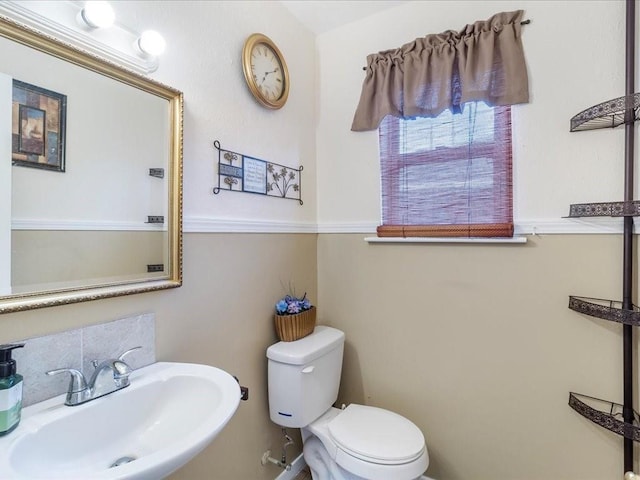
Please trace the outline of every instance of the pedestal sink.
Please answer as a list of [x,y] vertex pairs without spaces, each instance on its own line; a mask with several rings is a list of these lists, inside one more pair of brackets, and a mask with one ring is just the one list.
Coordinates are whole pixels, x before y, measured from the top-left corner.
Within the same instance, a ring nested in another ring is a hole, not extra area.
[[106,396],[75,407],[64,406],[65,394],[22,409],[22,422],[17,429],[5,437],[0,437],[0,479],[75,479],[140,479],[157,480],[167,476],[185,464],[210,443],[229,421],[237,409],[240,399],[240,388],[235,379],[223,370],[207,365],[159,362],[132,372],[130,386]]

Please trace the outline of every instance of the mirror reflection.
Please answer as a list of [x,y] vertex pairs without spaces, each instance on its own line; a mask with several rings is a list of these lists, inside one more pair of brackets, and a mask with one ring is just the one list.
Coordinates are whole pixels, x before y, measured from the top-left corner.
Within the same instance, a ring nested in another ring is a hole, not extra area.
[[[0,278],[0,311],[4,303],[20,309],[20,299],[28,299],[35,307],[40,306],[34,296],[45,302],[51,293],[102,289],[90,295],[99,297],[151,289],[179,286],[181,129],[182,97],[180,92],[59,44],[48,37],[41,37],[5,19],[0,19],[0,98],[5,121],[0,123],[0,145],[5,153],[0,172]],[[18,42],[16,32],[28,37]],[[108,288],[127,284],[128,288]],[[71,295],[72,301],[85,300]]]

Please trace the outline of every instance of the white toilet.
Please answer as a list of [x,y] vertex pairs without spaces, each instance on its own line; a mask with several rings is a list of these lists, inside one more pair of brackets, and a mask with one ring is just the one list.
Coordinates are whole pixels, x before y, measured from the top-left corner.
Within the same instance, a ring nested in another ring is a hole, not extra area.
[[352,404],[342,410],[332,407],[337,398],[340,380],[345,336],[342,331],[327,326],[317,326],[312,334],[293,342],[279,342],[267,348],[269,405],[271,421],[284,427],[301,428],[304,447],[304,459],[311,469],[314,480],[411,480],[420,478],[427,468],[429,460],[423,434],[413,423],[401,416],[390,411],[374,407]]

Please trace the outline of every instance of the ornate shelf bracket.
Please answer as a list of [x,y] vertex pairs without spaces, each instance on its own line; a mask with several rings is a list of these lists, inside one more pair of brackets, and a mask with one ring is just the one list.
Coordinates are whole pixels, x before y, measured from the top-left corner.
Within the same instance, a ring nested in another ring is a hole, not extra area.
[[634,326],[640,326],[640,310],[637,306],[633,305],[633,309],[622,309],[622,302],[612,300],[589,298],[585,297],[569,296],[569,308],[574,311],[594,317]]
[[570,392],[569,401],[569,406],[580,414],[594,423],[606,429],[633,441],[640,442],[640,417],[636,411],[633,411],[633,424],[629,424],[623,420],[624,414],[624,407],[619,404],[572,392]]
[[[603,102],[588,108],[579,113],[572,118],[570,122],[570,132],[607,128],[614,128],[620,125],[636,121],[640,119],[640,93],[634,93]],[[630,114],[627,120],[627,111],[633,110],[632,115]]]
[[570,212],[568,218],[593,217],[627,217],[640,216],[640,201],[622,201],[620,202],[610,202],[594,203],[572,204],[570,206]]

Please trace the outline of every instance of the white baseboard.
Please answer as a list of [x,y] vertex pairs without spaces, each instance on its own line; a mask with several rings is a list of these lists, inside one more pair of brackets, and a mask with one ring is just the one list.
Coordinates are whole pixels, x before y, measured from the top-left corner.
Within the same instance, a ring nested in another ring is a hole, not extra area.
[[304,460],[302,452],[291,464],[291,470],[285,470],[274,480],[293,480],[304,467],[306,467],[306,463]]

